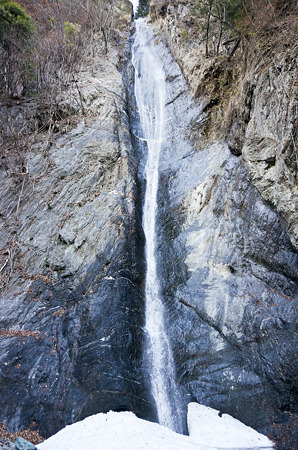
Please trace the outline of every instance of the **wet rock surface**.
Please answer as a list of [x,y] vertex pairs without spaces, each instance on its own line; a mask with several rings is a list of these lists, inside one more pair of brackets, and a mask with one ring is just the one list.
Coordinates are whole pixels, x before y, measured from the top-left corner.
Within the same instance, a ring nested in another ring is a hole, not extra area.
[[[228,413],[261,432],[271,436],[279,442],[280,448],[290,448],[294,445],[297,376],[295,366],[297,287],[298,251],[291,241],[288,224],[277,212],[272,202],[268,202],[252,178],[245,155],[236,156],[232,154],[227,143],[223,140],[207,144],[193,141],[198,124],[204,121],[205,97],[195,100],[189,96],[177,64],[170,63],[167,51],[159,43],[168,81],[167,136],[160,162],[159,213],[159,239],[158,258],[164,298],[168,312],[168,331],[171,335],[177,367],[178,381],[185,393],[185,401],[194,400]],[[267,134],[265,123],[261,132]],[[295,191],[291,203],[295,202]]]
[[[1,242],[4,256],[8,254],[8,260],[3,270],[8,275],[1,298],[0,335],[1,362],[0,383],[0,420],[7,424],[9,432],[28,428],[32,422],[36,423],[41,435],[48,437],[66,425],[97,412],[132,410],[141,417],[152,418],[151,399],[147,390],[142,365],[142,354],[144,310],[143,286],[144,272],[141,220],[141,201],[139,197],[137,173],[137,157],[132,145],[128,115],[127,89],[124,85],[124,76],[119,69],[122,64],[118,50],[110,47],[108,55],[99,54],[86,63],[78,80],[85,111],[74,128],[45,144],[36,143],[27,159],[23,186],[14,182],[14,178],[2,169],[1,182],[3,195],[1,199]],[[130,56],[122,52],[122,60]]]

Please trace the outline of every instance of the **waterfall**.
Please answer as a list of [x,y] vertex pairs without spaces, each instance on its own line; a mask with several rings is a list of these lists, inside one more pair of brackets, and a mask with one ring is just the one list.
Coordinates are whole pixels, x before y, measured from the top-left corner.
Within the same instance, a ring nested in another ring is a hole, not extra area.
[[136,12],[138,8],[139,4],[139,0],[130,0],[133,6],[134,13],[135,12]]
[[166,84],[165,75],[161,61],[157,53],[153,34],[145,19],[137,19],[136,24],[136,31],[133,49],[133,63],[135,70],[135,92],[142,130],[142,137],[147,143],[148,152],[145,170],[146,188],[143,215],[143,226],[146,243],[146,263],[147,267],[145,288],[146,304],[146,316],[145,325],[147,341],[146,358],[149,368],[152,393],[155,400],[159,423],[178,432],[182,432],[183,428],[179,413],[180,409],[179,396],[175,381],[175,367],[172,352],[165,328],[164,309],[160,294],[156,256],[156,219],[160,153],[162,149],[165,132],[165,116]]

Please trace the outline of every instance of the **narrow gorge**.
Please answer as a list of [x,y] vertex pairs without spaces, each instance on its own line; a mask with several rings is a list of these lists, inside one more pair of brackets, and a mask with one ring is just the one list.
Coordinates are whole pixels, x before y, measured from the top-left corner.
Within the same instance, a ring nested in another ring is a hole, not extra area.
[[[295,449],[297,424],[297,370],[296,355],[298,280],[297,110],[295,81],[297,52],[292,36],[297,11],[293,2],[273,2],[274,22],[250,34],[241,30],[240,45],[230,29],[220,31],[224,37],[217,45],[217,21],[206,58],[206,30],[203,25],[203,10],[195,8],[198,2],[187,0],[153,0],[140,3],[138,13],[147,17],[133,20],[132,4],[127,0],[115,0],[105,6],[109,18],[113,10],[112,31],[92,36],[72,85],[58,95],[55,124],[43,125],[46,114],[34,96],[0,101],[2,139],[15,128],[31,143],[25,153],[1,152],[0,249],[1,290],[0,305],[0,422],[11,432],[36,429],[45,439],[67,425],[99,412],[132,411],[141,418],[157,422],[186,434],[187,403],[194,401],[229,414],[271,438],[279,449]],[[258,28],[266,18],[250,16]],[[30,128],[36,119],[40,125],[37,132]]]

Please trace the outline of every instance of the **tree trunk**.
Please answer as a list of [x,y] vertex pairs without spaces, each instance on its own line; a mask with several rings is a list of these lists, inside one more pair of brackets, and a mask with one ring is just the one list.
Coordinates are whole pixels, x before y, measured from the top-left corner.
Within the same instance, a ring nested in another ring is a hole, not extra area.
[[213,1],[211,1],[210,3],[209,1],[209,6],[207,22],[206,39],[206,58],[210,57],[209,56],[209,36],[210,26],[211,10]]

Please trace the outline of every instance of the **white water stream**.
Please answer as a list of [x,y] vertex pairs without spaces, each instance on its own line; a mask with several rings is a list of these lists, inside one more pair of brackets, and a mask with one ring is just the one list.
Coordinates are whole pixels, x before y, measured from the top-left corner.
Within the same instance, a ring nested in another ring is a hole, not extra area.
[[139,2],[139,0],[130,0],[133,6],[133,9],[136,14],[138,8]]
[[149,365],[151,388],[156,405],[159,423],[178,432],[182,432],[183,427],[180,418],[178,389],[177,391],[175,380],[175,366],[169,341],[165,330],[164,313],[164,307],[161,299],[156,258],[156,219],[160,153],[162,150],[165,133],[165,122],[166,81],[161,59],[158,55],[154,37],[152,32],[145,19],[137,19],[135,41],[133,47],[133,63],[135,70],[135,94],[141,122],[142,136],[146,141],[148,150],[147,161],[145,169],[146,185],[145,199],[143,215],[143,226],[146,242],[146,261],[147,265],[145,291],[146,299],[146,323],[147,345],[146,358]]

